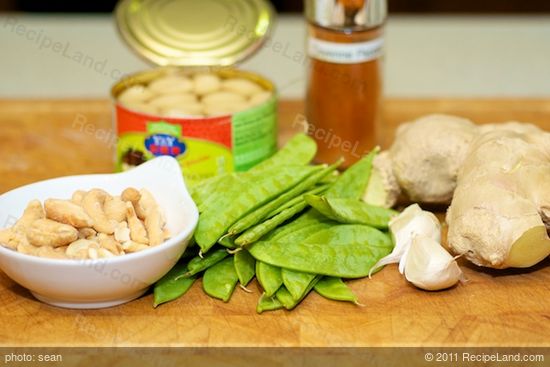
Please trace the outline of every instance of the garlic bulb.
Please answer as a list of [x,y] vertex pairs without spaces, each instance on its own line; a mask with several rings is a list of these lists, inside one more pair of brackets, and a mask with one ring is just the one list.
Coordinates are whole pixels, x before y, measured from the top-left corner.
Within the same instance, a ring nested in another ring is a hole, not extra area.
[[385,265],[399,262],[399,270],[402,275],[405,267],[405,260],[413,238],[416,235],[422,235],[430,237],[439,242],[441,241],[441,228],[438,220],[433,213],[422,210],[418,204],[414,204],[409,206],[401,213],[390,221],[389,226],[395,247],[391,253],[377,262],[371,269],[370,273]]
[[462,272],[455,260],[441,245],[441,225],[433,213],[422,210],[418,204],[413,204],[405,209],[402,213],[390,221],[389,226],[393,241],[395,246],[392,253],[378,261],[371,269],[371,273],[382,266],[393,263],[399,263],[399,272],[405,275],[406,279],[418,287],[425,290],[439,290],[451,287],[463,278]]
[[445,289],[455,285],[458,281],[463,279],[463,274],[456,261],[437,241],[430,237],[423,235],[415,235],[410,246],[405,262],[405,276],[407,280],[419,288],[432,291]]

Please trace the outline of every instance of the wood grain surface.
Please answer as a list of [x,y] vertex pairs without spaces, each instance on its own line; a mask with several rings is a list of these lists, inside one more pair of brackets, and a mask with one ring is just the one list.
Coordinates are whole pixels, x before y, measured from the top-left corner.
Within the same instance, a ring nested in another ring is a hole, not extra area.
[[[550,346],[550,268],[548,260],[526,271],[490,271],[462,262],[468,282],[443,292],[423,292],[409,285],[397,271],[395,266],[388,266],[372,278],[352,281],[351,286],[365,307],[325,300],[316,294],[311,294],[295,310],[256,314],[255,307],[260,291],[256,282],[250,286],[252,294],[237,289],[229,304],[214,300],[204,295],[199,282],[181,299],[153,310],[151,294],[121,306],[100,310],[69,310],[52,307],[39,302],[27,291],[0,272],[0,345],[25,346],[363,346]],[[113,140],[109,102],[100,100],[38,101],[2,100],[0,104],[0,193],[24,184],[51,177],[73,174],[109,172],[113,169]],[[387,147],[398,124],[424,114],[436,112],[457,114],[481,123],[514,120],[533,122],[550,130],[550,100],[419,100],[391,99],[386,102],[382,144]],[[300,127],[292,124],[302,111],[302,103],[294,101],[283,101],[280,106],[280,136],[282,142]]]

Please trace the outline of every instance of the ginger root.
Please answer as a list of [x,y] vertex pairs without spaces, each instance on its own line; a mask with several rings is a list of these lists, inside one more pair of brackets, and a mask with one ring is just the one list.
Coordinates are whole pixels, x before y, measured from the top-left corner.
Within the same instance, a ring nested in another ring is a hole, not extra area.
[[403,125],[397,130],[395,141],[389,150],[380,154],[381,164],[373,164],[372,178],[363,197],[365,201],[391,207],[397,202],[396,183],[404,196],[413,201],[436,204],[450,204],[446,218],[449,229],[447,241],[451,250],[458,255],[463,255],[475,264],[494,268],[527,267],[534,265],[550,254],[550,239],[547,234],[550,227],[550,192],[545,185],[550,179],[550,135],[531,124],[512,122],[477,126],[468,120],[453,116],[431,115]]

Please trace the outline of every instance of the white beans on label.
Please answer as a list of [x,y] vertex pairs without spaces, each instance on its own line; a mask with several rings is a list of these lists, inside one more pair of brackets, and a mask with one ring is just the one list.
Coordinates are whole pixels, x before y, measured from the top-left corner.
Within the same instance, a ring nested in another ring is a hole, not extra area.
[[273,95],[271,91],[267,90],[260,84],[248,79],[241,77],[222,78],[216,74],[203,72],[190,75],[183,75],[176,70],[167,72],[162,76],[150,82],[147,86],[142,85],[132,86],[121,93],[118,98],[119,102],[126,107],[137,112],[168,117],[182,118],[226,115],[242,111],[262,104],[269,100]]

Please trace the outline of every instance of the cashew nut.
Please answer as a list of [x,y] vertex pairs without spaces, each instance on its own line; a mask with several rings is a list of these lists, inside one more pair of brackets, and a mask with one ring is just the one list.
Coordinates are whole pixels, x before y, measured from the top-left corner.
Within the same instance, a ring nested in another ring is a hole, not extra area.
[[117,225],[114,232],[114,236],[115,240],[121,243],[125,242],[130,240],[130,230],[129,230],[127,222],[123,221]]
[[149,239],[149,246],[155,246],[161,244],[164,240],[163,228],[165,224],[165,221],[161,212],[154,198],[150,192],[144,189],[140,191],[141,195],[140,204],[143,208],[146,214],[145,221],[145,226]]
[[109,258],[117,256],[108,250],[104,248],[99,248],[97,251],[99,258]]
[[[107,250],[111,253],[115,255],[119,255],[123,254],[123,250],[121,245],[112,235],[108,235],[100,233],[98,236],[98,239],[100,247]],[[116,229],[115,232],[116,234]]]
[[29,244],[27,240],[26,240],[19,243],[18,242],[17,248],[17,252],[24,254],[31,255],[35,255],[38,249],[38,248]]
[[122,249],[123,248],[125,252],[130,253],[138,252],[150,248],[147,245],[133,241],[129,240],[131,241],[124,242],[122,245]]
[[87,227],[83,227],[85,228],[81,228],[78,230],[79,234],[78,235],[79,239],[90,239],[94,238],[97,234],[97,233],[93,228]]
[[81,205],[83,199],[86,194],[86,192],[82,190],[78,190],[74,192],[71,198],[71,202],[72,202],[78,205]]
[[23,237],[26,241],[26,237],[20,232],[16,231],[12,228],[8,228],[6,229],[0,230],[0,243],[11,249],[16,250],[18,245],[22,240]]
[[29,243],[35,246],[48,246],[57,247],[66,245],[78,239],[78,231],[74,227],[48,219],[37,219],[27,230],[26,235]]
[[134,241],[142,243],[148,243],[149,241],[147,236],[147,232],[143,224],[137,216],[133,206],[131,202],[126,202],[127,217],[126,217],[130,231],[130,238]]
[[97,250],[100,246],[95,242],[85,239],[81,239],[71,243],[67,248],[66,254],[69,258],[76,259],[85,259],[89,258],[89,249],[93,248]]
[[82,201],[82,205],[88,215],[92,218],[93,222],[93,228],[98,232],[109,234],[113,234],[116,224],[116,222],[109,219],[106,214],[104,210],[103,206],[108,195],[106,192],[100,189],[92,189],[85,195]]
[[68,200],[48,199],[44,203],[44,207],[46,215],[46,218],[62,223],[70,225],[76,228],[91,227],[93,224],[92,220],[82,207]]
[[66,259],[68,258],[65,252],[66,251],[57,251],[61,248],[55,248],[48,246],[43,246],[38,248],[35,252],[35,255],[40,257],[58,259]]
[[108,219],[114,221],[118,223],[124,221],[126,218],[126,203],[119,197],[112,197],[108,196],[105,201],[104,206],[104,211]]
[[144,210],[140,204],[141,195],[139,191],[137,189],[133,188],[127,188],[122,192],[121,197],[123,201],[130,202],[134,205],[134,208],[139,219],[144,220],[146,215],[146,214]]
[[25,231],[27,227],[29,227],[32,223],[38,219],[42,219],[45,218],[45,214],[42,205],[39,200],[32,200],[27,206],[21,218],[14,225],[13,229],[17,231]]

